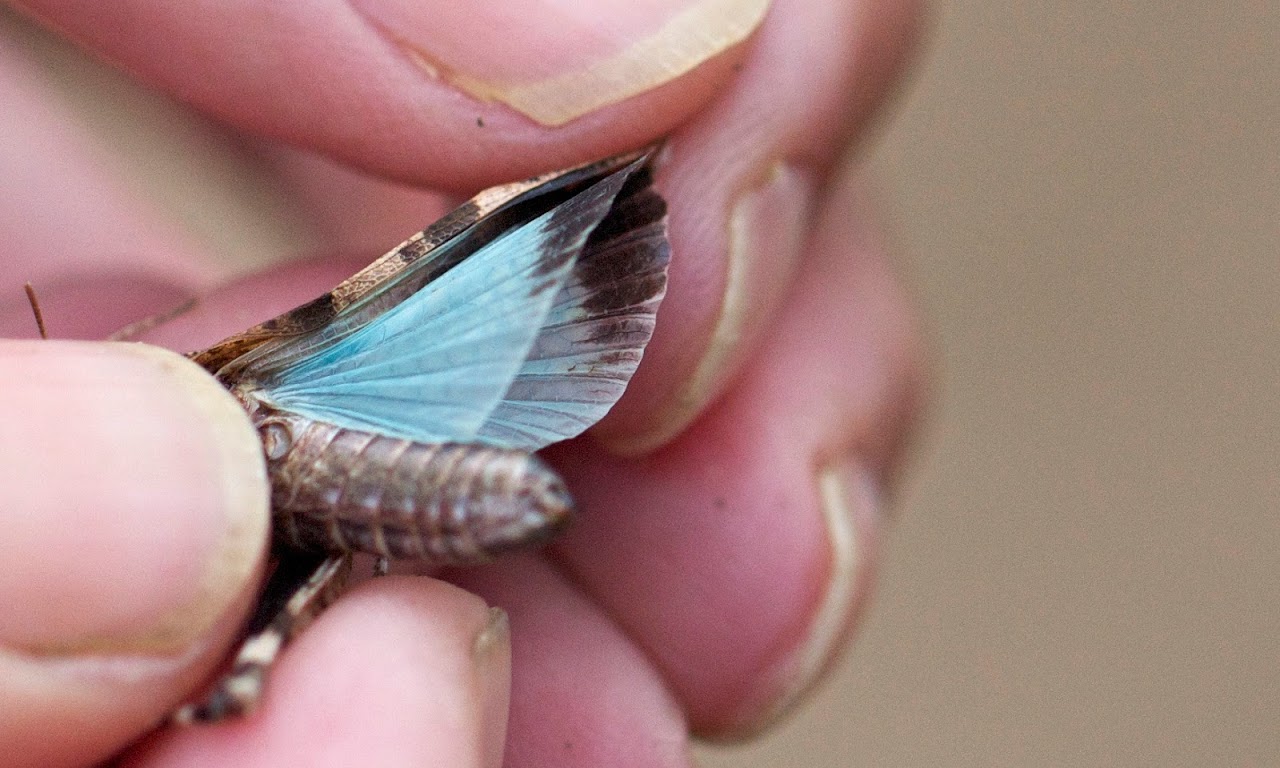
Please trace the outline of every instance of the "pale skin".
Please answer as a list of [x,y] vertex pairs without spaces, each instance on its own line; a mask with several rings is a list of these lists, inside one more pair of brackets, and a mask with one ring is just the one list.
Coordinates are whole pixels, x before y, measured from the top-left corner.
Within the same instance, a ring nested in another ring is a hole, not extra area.
[[[585,512],[551,548],[442,578],[395,576],[364,583],[328,611],[284,653],[259,713],[227,727],[151,730],[221,662],[256,594],[268,530],[257,439],[233,399],[175,356],[96,344],[0,341],[0,525],[0,765],[91,765],[122,752],[125,765],[688,766],[691,737],[745,738],[767,727],[821,677],[852,635],[874,579],[886,509],[923,388],[920,346],[908,304],[845,153],[858,144],[897,83],[919,30],[921,10],[915,0],[776,0],[754,34],[623,98],[607,99],[555,127],[513,104],[475,99],[455,69],[501,83],[526,60],[562,72],[623,45],[547,11],[521,29],[419,30],[398,4],[310,2],[302,19],[246,3],[179,5],[134,1],[23,0],[18,6],[160,90],[175,93],[254,143],[302,201],[342,199],[332,176],[302,162],[280,139],[378,174],[457,194],[670,138],[657,183],[669,201],[673,267],[657,333],[630,391],[593,435],[550,450]],[[46,278],[50,330],[99,339],[124,324],[201,293],[198,309],[145,339],[181,351],[201,346],[288,307],[326,291],[377,253],[333,253],[225,287],[217,261],[110,175],[42,91],[30,63],[0,47],[1,147],[0,282],[20,301],[23,280]],[[323,207],[331,231],[364,226],[370,210],[404,211],[403,193],[386,190],[387,201]],[[437,47],[415,37],[416,59],[389,42],[400,25],[452,41]],[[645,29],[644,12],[667,18],[678,5],[620,3],[630,27]],[[1,303],[0,336],[30,336],[31,318]],[[610,19],[609,3],[595,3],[592,18]],[[550,35],[561,52],[543,56]],[[419,63],[434,56],[435,78]]]

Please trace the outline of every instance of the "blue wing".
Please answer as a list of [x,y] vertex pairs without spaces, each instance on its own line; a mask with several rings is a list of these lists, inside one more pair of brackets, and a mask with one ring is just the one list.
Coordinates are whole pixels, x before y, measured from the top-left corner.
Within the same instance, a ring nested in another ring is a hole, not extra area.
[[[639,349],[616,355],[605,385],[596,385],[594,376],[574,376],[571,367],[586,373],[593,360],[604,374],[603,358],[627,344],[626,334],[601,335],[583,301],[600,295],[601,279],[593,279],[579,258],[589,237],[609,212],[631,169],[610,176],[532,220],[497,237],[393,307],[356,328],[359,317],[338,317],[328,328],[258,351],[244,372],[259,383],[259,397],[276,408],[342,426],[428,442],[475,441],[533,449],[580,432],[605,413],[619,394],[635,365],[622,358],[639,358]],[[591,247],[587,266],[608,249]]]

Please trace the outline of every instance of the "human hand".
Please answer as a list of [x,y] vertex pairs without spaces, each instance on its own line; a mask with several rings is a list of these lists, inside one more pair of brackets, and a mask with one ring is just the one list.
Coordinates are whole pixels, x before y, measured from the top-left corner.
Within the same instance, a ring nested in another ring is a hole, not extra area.
[[[639,52],[627,72],[643,70],[660,49],[673,70],[710,58],[684,75],[619,91],[587,75],[550,80],[559,100],[504,82],[571,70],[591,55],[612,54],[657,27],[647,6],[595,4],[583,23],[547,8],[505,28],[489,4],[271,5],[172,6],[135,0],[108,5],[32,0],[20,4],[77,40],[248,134],[284,140],[387,175],[457,192],[615,153],[671,134],[658,182],[671,207],[672,270],[657,332],[631,390],[592,437],[551,450],[585,514],[550,550],[448,576],[510,614],[511,635],[479,599],[440,580],[394,577],[364,584],[333,607],[286,652],[254,717],[219,727],[158,732],[125,756],[126,764],[494,764],[523,765],[687,765],[689,733],[731,739],[767,725],[822,674],[864,605],[878,554],[879,509],[918,396],[918,350],[904,301],[841,154],[860,137],[898,72],[918,20],[915,3],[777,0],[751,40],[721,51],[736,35],[710,10],[679,59],[667,44]],[[0,346],[0,386],[8,415],[0,441],[5,486],[0,671],[0,764],[90,765],[143,734],[220,662],[254,594],[266,533],[266,493],[256,437],[232,400],[180,358],[145,348],[14,341]],[[221,282],[218,264],[113,181],[47,103],[21,61],[0,50],[6,146],[0,149],[14,191],[0,207],[6,249],[0,284],[38,283],[53,324],[90,338]],[[214,292],[191,313],[148,338],[179,349],[196,348],[327,290],[359,266],[350,257],[288,266]],[[302,200],[334,200],[340,178],[266,139],[258,150]],[[403,210],[405,193],[384,189],[327,215],[333,231],[360,227],[370,211]],[[14,308],[0,313],[0,330],[12,336],[31,321]],[[600,18],[620,23],[598,38],[580,25]],[[447,79],[431,79],[413,60],[425,55]],[[756,3],[740,2],[733,17],[748,20]],[[421,212],[391,239],[427,224]],[[514,103],[476,102],[467,89]]]

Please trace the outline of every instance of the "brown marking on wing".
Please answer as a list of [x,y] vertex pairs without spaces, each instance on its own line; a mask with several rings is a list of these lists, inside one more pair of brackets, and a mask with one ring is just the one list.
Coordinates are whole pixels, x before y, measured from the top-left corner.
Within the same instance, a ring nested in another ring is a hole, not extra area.
[[604,316],[640,305],[661,295],[665,289],[670,250],[666,237],[666,203],[651,186],[650,171],[645,167],[638,170],[627,182],[609,214],[593,232],[575,268],[575,276],[588,292],[583,301],[584,308],[592,315]]
[[[583,252],[591,233],[595,231],[613,209],[617,197],[625,185],[626,178],[611,176],[597,183],[588,190],[579,194],[571,203],[556,208],[545,224],[546,238],[543,257],[534,272],[534,276],[550,275],[560,271],[569,260],[576,258]],[[632,175],[639,169],[631,168]],[[585,230],[588,237],[582,238]]]

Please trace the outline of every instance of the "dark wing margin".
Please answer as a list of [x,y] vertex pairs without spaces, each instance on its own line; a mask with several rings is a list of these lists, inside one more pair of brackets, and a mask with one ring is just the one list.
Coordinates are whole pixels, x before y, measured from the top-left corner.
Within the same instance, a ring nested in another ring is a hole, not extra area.
[[665,293],[670,250],[666,234],[666,203],[652,187],[651,169],[646,165],[636,170],[618,195],[611,210],[592,233],[526,359],[503,398],[479,434],[482,440],[533,450],[580,433],[602,418],[620,397],[636,369],[654,329],[658,307]]

